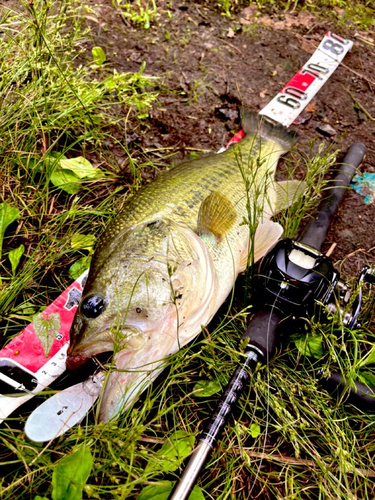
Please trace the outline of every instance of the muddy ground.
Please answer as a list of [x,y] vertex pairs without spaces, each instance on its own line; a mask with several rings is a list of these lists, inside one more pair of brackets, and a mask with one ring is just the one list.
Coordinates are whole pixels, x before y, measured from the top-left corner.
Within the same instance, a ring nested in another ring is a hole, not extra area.
[[[147,119],[133,130],[127,130],[126,139],[130,148],[152,149],[167,148],[182,155],[188,154],[191,148],[198,150],[218,150],[231,137],[232,131],[238,129],[240,106],[259,112],[307,60],[328,29],[355,41],[353,49],[293,127],[301,137],[298,147],[310,155],[309,141],[316,138],[318,142],[345,151],[350,143],[361,142],[367,146],[367,156],[360,169],[364,172],[375,172],[375,123],[370,117],[375,117],[375,52],[374,39],[369,32],[358,31],[354,24],[339,28],[330,21],[324,21],[305,11],[288,13],[274,10],[259,10],[254,5],[227,18],[215,7],[214,2],[173,1],[173,6],[158,1],[158,16],[148,30],[133,26],[109,0],[100,3],[91,1],[92,11],[86,17],[93,31],[84,48],[101,45],[107,56],[106,64],[120,71],[136,72],[140,70],[142,62],[146,63],[145,74],[159,77],[161,87],[169,90],[161,92],[158,106],[154,106]],[[326,248],[336,242],[333,260],[339,264],[344,275],[352,276],[357,275],[364,262],[375,262],[375,205],[364,203],[364,198],[355,192],[348,192],[335,218],[326,240]],[[330,125],[335,133],[329,137],[316,130],[324,124]],[[114,150],[118,163],[126,168],[125,153]]]

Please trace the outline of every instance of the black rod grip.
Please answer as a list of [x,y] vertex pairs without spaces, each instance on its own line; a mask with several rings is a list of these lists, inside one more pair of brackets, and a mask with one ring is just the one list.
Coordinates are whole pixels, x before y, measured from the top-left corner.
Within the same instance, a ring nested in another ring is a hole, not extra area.
[[340,168],[335,178],[331,181],[332,187],[327,191],[327,195],[320,204],[315,218],[308,223],[299,241],[320,251],[324,241],[332,219],[346,191],[357,169],[362,161],[366,151],[364,144],[360,143],[354,143],[348,150],[343,160]]
[[[371,388],[360,382],[355,382],[355,386],[349,389],[347,398],[345,399],[345,403],[349,403],[363,410],[370,412],[375,412],[375,388]],[[339,373],[332,373],[329,377],[321,381],[322,386],[331,394],[334,395],[338,393],[341,394],[344,390],[346,386],[346,379]]]
[[279,323],[285,316],[275,308],[265,308],[257,311],[250,323],[242,339],[247,339],[251,345],[261,350],[265,360],[269,360],[273,355],[275,351],[277,338],[277,331]]

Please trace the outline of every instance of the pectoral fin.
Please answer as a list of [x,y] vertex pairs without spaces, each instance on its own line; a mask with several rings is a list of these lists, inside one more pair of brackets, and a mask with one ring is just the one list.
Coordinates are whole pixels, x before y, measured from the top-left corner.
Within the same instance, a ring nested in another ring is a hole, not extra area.
[[235,222],[237,215],[233,205],[230,200],[220,193],[213,191],[202,203],[198,215],[198,235],[213,234],[218,242],[222,241],[223,239],[229,232]]

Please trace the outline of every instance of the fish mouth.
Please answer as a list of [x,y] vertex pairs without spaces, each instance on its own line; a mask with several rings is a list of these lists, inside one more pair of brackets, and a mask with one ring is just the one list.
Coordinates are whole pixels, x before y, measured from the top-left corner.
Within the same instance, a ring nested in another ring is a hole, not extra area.
[[113,353],[114,351],[121,350],[127,345],[137,349],[137,338],[145,338],[141,335],[144,333],[139,329],[132,326],[127,326],[122,333],[124,338],[116,342],[114,338],[107,330],[98,334],[96,333],[92,335],[84,341],[73,341],[68,348],[67,355],[66,365],[69,370],[75,370],[84,364],[93,357],[105,352],[109,352]]
[[97,341],[91,343],[83,344],[75,345],[77,346],[71,345],[68,349],[66,363],[67,368],[72,371],[77,369],[83,365],[93,357],[99,354],[106,352],[113,352],[113,342],[107,341],[103,341],[99,342]]

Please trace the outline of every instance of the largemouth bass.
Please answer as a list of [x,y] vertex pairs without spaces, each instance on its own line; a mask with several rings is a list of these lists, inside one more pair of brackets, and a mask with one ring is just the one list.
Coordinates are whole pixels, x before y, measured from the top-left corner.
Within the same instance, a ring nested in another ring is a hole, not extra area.
[[247,136],[239,143],[231,147],[225,152],[185,161],[160,174],[153,182],[145,186],[127,200],[124,208],[111,222],[98,242],[81,302],[71,329],[67,364],[69,369],[74,369],[91,357],[106,351],[113,351],[115,368],[109,375],[101,403],[100,420],[107,421],[119,416],[136,394],[146,387],[161,370],[164,358],[174,353],[200,333],[202,326],[207,325],[230,293],[237,277],[250,262],[259,260],[282,236],[282,227],[269,219],[273,214],[288,206],[302,190],[300,182],[294,180],[277,183],[274,178],[279,157],[289,150],[295,139],[295,134],[256,116],[246,113],[242,124]]

